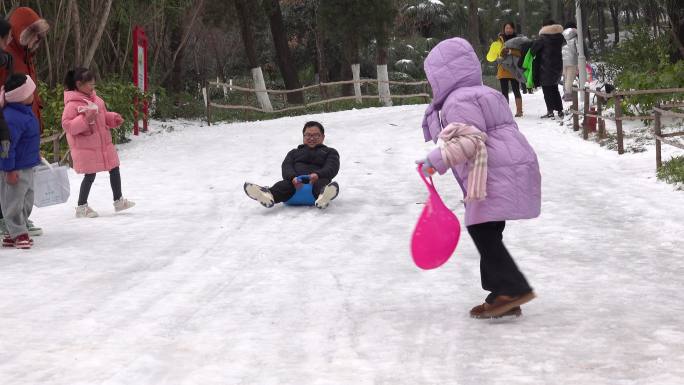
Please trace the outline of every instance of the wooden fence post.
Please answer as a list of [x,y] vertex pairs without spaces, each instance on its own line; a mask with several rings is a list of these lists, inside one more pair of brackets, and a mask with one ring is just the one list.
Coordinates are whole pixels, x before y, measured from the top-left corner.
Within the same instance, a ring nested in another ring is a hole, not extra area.
[[624,143],[622,123],[622,104],[621,106],[622,98],[619,94],[615,96],[615,114],[617,133],[617,137],[618,153],[623,155],[624,151]]
[[661,150],[661,145],[660,138],[662,133],[661,124],[661,114],[658,110],[654,110],[655,122],[654,126],[655,142],[656,164],[656,171],[662,167]]
[[579,101],[578,90],[573,89],[572,92],[572,107],[574,111],[573,116],[573,130],[578,132],[579,128]]
[[352,72],[353,76],[354,86],[355,99],[356,103],[361,103],[363,102],[361,90],[360,75],[360,64],[356,63],[358,64],[352,64]]
[[53,161],[59,163],[60,159],[60,136],[57,136],[53,141]]
[[584,89],[584,117],[582,127],[582,136],[584,140],[588,139],[588,126],[589,122],[587,114],[589,114],[590,102],[590,95],[589,90],[586,86]]

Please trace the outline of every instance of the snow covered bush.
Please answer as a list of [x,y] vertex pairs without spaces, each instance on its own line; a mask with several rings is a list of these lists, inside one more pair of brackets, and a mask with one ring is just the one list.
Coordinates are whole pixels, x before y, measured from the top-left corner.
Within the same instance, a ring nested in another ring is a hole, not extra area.
[[684,189],[684,156],[677,156],[668,161],[663,163],[662,167],[657,171],[657,176],[659,180],[662,180],[668,183],[671,183],[676,185],[678,189]]

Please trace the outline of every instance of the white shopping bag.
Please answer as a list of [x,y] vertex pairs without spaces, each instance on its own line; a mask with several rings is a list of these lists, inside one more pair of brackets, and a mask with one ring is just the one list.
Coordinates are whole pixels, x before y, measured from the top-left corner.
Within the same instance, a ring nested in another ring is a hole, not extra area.
[[51,164],[46,164],[34,168],[34,206],[41,207],[49,206],[67,202],[70,195],[70,184],[68,176],[68,167],[61,166],[57,163]]

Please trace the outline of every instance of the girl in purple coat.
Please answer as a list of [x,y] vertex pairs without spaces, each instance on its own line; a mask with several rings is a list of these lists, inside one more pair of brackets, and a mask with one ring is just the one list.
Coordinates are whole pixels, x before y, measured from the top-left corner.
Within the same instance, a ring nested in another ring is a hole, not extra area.
[[481,286],[489,293],[483,304],[473,307],[469,314],[475,318],[491,318],[522,315],[520,306],[534,298],[535,294],[503,244],[503,231],[507,220],[534,218],[540,214],[541,198],[541,178],[535,153],[517,126],[505,98],[500,92],[483,85],[479,60],[470,44],[462,38],[453,38],[439,43],[429,54],[424,63],[424,69],[433,91],[433,101],[426,110],[422,126],[425,140],[440,141],[440,145],[420,161],[424,173],[430,174],[436,171],[443,174],[450,168],[462,189],[465,199],[465,224],[480,254]]

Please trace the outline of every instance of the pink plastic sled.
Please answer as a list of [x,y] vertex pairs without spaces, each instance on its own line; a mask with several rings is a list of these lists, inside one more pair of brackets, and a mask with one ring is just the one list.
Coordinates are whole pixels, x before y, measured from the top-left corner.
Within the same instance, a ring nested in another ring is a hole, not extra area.
[[459,241],[461,229],[460,223],[456,216],[444,204],[434,186],[431,177],[427,180],[421,171],[421,165],[418,165],[418,172],[428,189],[429,195],[424,208],[414,230],[411,243],[411,249],[413,260],[418,267],[425,270],[437,268],[446,262],[453,253]]

